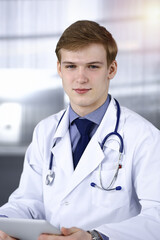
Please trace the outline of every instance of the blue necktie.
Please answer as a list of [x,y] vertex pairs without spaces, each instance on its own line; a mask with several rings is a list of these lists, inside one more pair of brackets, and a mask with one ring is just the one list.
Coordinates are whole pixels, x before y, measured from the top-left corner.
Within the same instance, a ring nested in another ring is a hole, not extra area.
[[86,119],[79,119],[79,118],[74,121],[80,134],[80,138],[78,142],[74,152],[73,155],[73,159],[74,169],[75,169],[78,163],[80,158],[84,151],[87,145],[90,140],[90,138],[89,136],[91,131],[94,124],[94,123]]

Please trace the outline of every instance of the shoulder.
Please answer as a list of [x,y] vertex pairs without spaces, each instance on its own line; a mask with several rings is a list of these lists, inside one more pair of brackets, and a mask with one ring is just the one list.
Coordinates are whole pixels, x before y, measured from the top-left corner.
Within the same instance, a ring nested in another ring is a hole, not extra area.
[[130,134],[132,134],[138,138],[138,136],[142,136],[143,134],[144,138],[146,136],[155,137],[156,135],[159,137],[160,137],[160,133],[159,129],[156,128],[153,124],[143,117],[137,113],[125,107],[121,107],[122,117],[123,115],[124,121],[124,129],[127,129],[127,132]]
[[58,123],[66,110],[63,110],[59,111],[59,112],[48,117],[40,121],[36,126],[34,130],[34,132],[41,133],[42,135],[42,132],[45,136],[48,132],[52,132],[50,131],[54,132],[58,124]]

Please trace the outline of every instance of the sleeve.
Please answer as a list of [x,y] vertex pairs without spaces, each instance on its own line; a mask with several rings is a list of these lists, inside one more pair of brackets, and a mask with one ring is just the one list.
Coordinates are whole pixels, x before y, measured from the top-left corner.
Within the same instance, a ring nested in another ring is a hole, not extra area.
[[99,232],[99,233],[103,240],[109,240],[109,238],[105,235]]
[[[42,149],[40,149],[40,145],[39,141],[41,141],[38,132],[38,127],[36,127],[35,131],[34,131],[32,143],[31,143],[26,152],[24,163],[23,171],[21,177],[19,186],[17,190],[10,195],[9,201],[5,205],[0,208],[0,215],[4,215],[9,217],[18,218],[28,218],[43,219],[45,218],[44,213],[43,196],[42,185],[42,168],[43,164]],[[41,140],[42,138],[42,133],[41,131]]]
[[[156,128],[151,128],[150,133],[143,131],[143,138],[140,132],[135,139],[135,143],[132,142],[133,145],[136,144],[133,155],[132,164],[131,176],[132,180],[131,191],[134,190],[137,197],[137,201],[141,206],[139,214],[133,217],[120,222],[114,223],[105,224],[95,229],[105,235],[109,237],[110,240],[121,240],[119,239],[128,240],[132,239],[137,240],[160,240],[160,176],[159,172],[160,166],[160,133]],[[129,148],[130,152],[133,149]]]

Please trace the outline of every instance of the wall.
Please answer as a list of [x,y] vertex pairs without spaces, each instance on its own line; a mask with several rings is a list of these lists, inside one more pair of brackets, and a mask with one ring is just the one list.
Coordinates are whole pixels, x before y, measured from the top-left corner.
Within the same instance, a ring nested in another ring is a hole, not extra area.
[[56,112],[65,107],[66,103],[66,97],[62,89],[61,82],[56,73],[56,58],[54,51],[58,38],[64,29],[73,22],[79,19],[87,19],[94,20],[105,26],[112,33],[118,44],[119,51],[117,59],[118,63],[118,69],[117,76],[111,82],[110,91],[123,105],[128,107],[139,113],[145,117],[160,129],[160,70],[159,66],[160,62],[160,36],[159,32],[160,26],[160,2],[155,0],[90,0],[23,0],[9,0],[11,1],[0,0],[0,188],[1,192],[0,199],[0,205],[6,201],[10,193],[17,187],[23,164],[23,159],[25,151],[31,140],[34,127],[40,120]]

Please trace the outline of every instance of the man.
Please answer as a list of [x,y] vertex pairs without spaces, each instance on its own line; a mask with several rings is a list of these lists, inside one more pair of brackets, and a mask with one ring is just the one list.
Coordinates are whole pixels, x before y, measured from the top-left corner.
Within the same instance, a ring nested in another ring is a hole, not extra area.
[[[154,240],[160,238],[160,178],[159,174],[160,164],[160,132],[150,123],[135,113],[123,107],[119,108],[118,103],[108,93],[110,80],[115,76],[117,69],[116,55],[117,51],[117,45],[111,34],[103,27],[92,21],[78,21],[65,30],[57,44],[56,51],[58,60],[57,69],[62,80],[64,89],[69,97],[70,104],[66,111],[62,111],[46,119],[39,124],[34,131],[33,140],[26,153],[24,168],[19,187],[11,196],[8,203],[0,209],[0,214],[10,217],[25,218],[46,219],[52,224],[61,229],[62,236],[48,235],[44,234],[40,235],[39,240],[89,240],[93,239],[136,240]],[[1,239],[13,239],[1,232]],[[52,174],[47,176],[48,165]],[[50,157],[51,151],[53,158],[50,164]],[[103,141],[106,135],[108,140]]]

